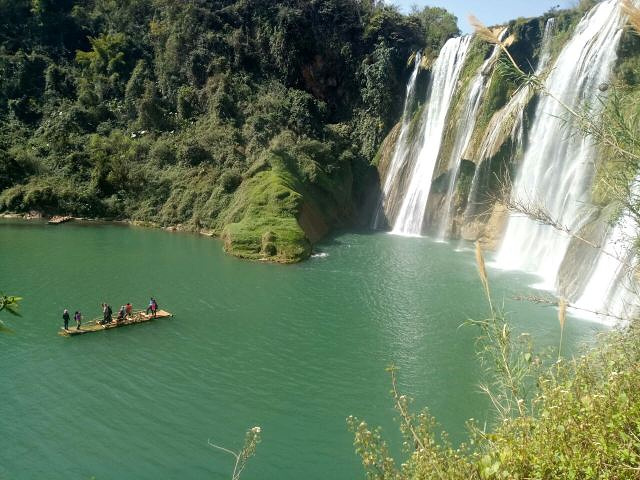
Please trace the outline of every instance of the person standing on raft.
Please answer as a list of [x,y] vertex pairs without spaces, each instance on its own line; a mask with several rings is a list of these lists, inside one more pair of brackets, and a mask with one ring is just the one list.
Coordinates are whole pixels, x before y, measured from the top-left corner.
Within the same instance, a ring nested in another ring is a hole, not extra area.
[[103,325],[108,324],[112,322],[112,310],[109,304],[104,303],[102,304],[103,308],[103,321],[100,323]]
[[77,327],[77,328],[75,329],[80,330],[81,323],[82,317],[81,313],[78,311],[76,311],[74,315],[74,320],[76,321]]
[[64,309],[62,317],[64,322],[64,330],[68,330],[68,326],[70,318],[70,317],[68,309]]
[[156,300],[154,299],[156,298],[151,297],[150,300],[149,304],[146,310],[146,314],[148,315],[150,311],[155,319],[158,308],[158,305]]

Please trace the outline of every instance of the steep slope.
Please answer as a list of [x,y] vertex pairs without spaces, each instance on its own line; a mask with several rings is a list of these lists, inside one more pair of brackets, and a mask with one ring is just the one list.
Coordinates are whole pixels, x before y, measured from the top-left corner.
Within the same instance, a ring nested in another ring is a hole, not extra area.
[[[411,72],[405,61],[415,50],[437,51],[447,38],[457,33],[455,18],[439,8],[403,15],[394,8],[369,2],[326,0],[281,2],[132,0],[125,2],[82,0],[39,2],[0,2],[0,44],[0,211],[59,213],[79,216],[124,219],[193,230],[204,229],[224,236],[228,251],[245,257],[292,262],[308,256],[311,244],[336,225],[355,224],[377,181],[369,162],[401,111],[403,84]],[[276,248],[260,246],[274,233]],[[279,195],[288,189],[295,200],[283,202]],[[275,168],[271,159],[284,156],[288,157]]]

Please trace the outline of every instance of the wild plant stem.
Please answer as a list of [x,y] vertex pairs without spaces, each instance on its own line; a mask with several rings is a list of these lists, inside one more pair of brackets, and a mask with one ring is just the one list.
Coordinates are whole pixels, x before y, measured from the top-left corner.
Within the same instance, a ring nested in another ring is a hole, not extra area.
[[561,356],[561,351],[563,340],[563,336],[564,326],[562,325],[561,327],[559,344],[558,353],[558,363],[560,362]]
[[394,366],[390,369],[392,380],[392,385],[394,400],[403,420],[404,424],[409,430],[411,432],[415,442],[423,449],[425,449],[425,445],[417,434],[414,429],[408,413],[404,408],[401,401],[397,388],[397,379]]
[[235,462],[233,471],[232,476],[232,480],[237,480],[242,469],[238,473],[237,470],[238,464],[240,460],[240,454],[220,446],[212,443],[208,439],[208,444],[213,447],[230,454],[233,455],[236,461]]

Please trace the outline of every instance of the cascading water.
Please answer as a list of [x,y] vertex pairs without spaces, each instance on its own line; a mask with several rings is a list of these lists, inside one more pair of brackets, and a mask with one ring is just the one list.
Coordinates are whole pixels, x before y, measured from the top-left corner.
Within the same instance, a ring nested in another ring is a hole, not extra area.
[[638,286],[632,276],[633,266],[636,261],[633,251],[632,244],[637,234],[637,224],[626,214],[618,224],[612,228],[598,257],[596,263],[582,294],[572,305],[589,313],[596,313],[617,318],[628,318],[638,310]]
[[[490,120],[476,155],[476,167],[467,199],[465,211],[463,215],[465,222],[471,221],[476,215],[481,204],[478,200],[482,179],[485,174],[486,161],[490,159],[496,155],[506,139],[510,137],[514,140],[515,150],[522,146],[523,134],[523,124],[524,110],[534,93],[533,89],[528,84],[517,90],[505,106],[494,114]],[[543,35],[538,63],[535,72],[536,77],[542,75],[551,59],[551,51],[550,47],[555,25],[555,18],[548,18]]]
[[446,42],[433,66],[429,97],[429,102],[425,110],[424,119],[423,142],[410,175],[409,184],[393,226],[392,233],[401,234],[417,235],[421,233],[423,219],[432,179],[433,173],[440,149],[444,129],[448,111],[459,76],[470,45],[471,36],[465,36],[450,39]]
[[[588,280],[580,296],[573,304],[577,308],[590,313],[598,313],[618,319],[628,319],[640,309],[638,303],[639,285],[634,274],[638,260],[635,253],[634,244],[638,234],[638,220],[631,214],[629,210],[625,210],[616,224],[611,228],[591,270]],[[630,200],[636,201],[640,193],[640,174],[633,180],[630,190]]]
[[[444,202],[444,214],[440,222],[438,235],[441,239],[445,237],[452,222],[453,204],[455,190],[463,155],[469,146],[476,123],[477,115],[484,94],[489,87],[491,70],[497,61],[501,50],[496,44],[493,49],[491,54],[480,67],[472,80],[466,96],[459,121],[453,146],[448,165],[451,173]],[[500,34],[501,39],[507,30]]]
[[[597,105],[600,85],[608,80],[617,57],[616,52],[621,32],[621,17],[617,0],[608,0],[597,5],[580,21],[572,37],[564,47],[544,85],[549,94],[540,98],[528,136],[528,144],[511,196],[521,202],[542,206],[556,221],[574,231],[579,228],[584,220],[584,204],[588,202],[593,173],[594,147],[591,140],[575,134],[578,122],[567,113],[566,107],[579,111],[586,102]],[[555,288],[558,269],[569,244],[568,236],[547,225],[543,225],[523,216],[512,214],[509,218],[504,238],[495,263],[504,268],[530,271],[542,276],[546,288]]]
[[407,84],[403,110],[401,130],[395,148],[394,153],[388,168],[383,185],[382,194],[376,213],[373,224],[373,228],[379,228],[385,213],[386,202],[389,198],[397,177],[406,160],[408,150],[407,133],[410,125],[412,106],[414,104],[415,86],[422,59],[420,52],[417,52],[414,59],[414,68]]

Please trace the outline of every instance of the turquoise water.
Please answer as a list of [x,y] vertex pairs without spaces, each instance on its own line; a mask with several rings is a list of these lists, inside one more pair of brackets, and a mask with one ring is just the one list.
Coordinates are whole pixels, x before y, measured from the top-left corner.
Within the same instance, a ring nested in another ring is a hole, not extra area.
[[[486,419],[488,404],[476,389],[482,372],[474,353],[474,329],[458,327],[469,317],[480,318],[487,312],[471,251],[455,252],[451,246],[422,238],[345,233],[317,247],[321,255],[295,266],[250,263],[223,255],[219,241],[194,235],[109,225],[67,224],[55,227],[36,222],[4,221],[0,224],[0,289],[23,296],[22,319],[0,314],[14,334],[0,336],[0,479],[50,478],[229,479],[234,459],[207,446],[207,439],[233,449],[241,446],[246,429],[260,424],[264,439],[242,477],[246,479],[347,479],[364,477],[344,420],[350,413],[380,426],[394,445],[399,443],[385,367],[394,362],[400,369],[400,389],[416,398],[415,407],[427,406],[456,442],[462,440],[466,418]],[[116,308],[128,301],[142,309],[151,294],[157,297],[161,308],[174,312],[175,318],[71,338],[57,336],[62,309],[81,310],[86,318],[98,317],[103,300]],[[559,329],[554,309],[510,300],[512,294],[528,293],[529,276],[490,270],[495,296],[505,302],[520,330],[531,332],[539,348],[557,344]],[[569,318],[565,332],[567,349],[591,339],[600,326]]]

